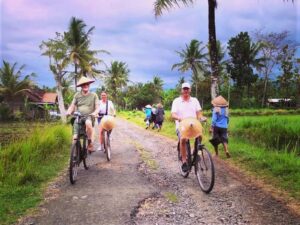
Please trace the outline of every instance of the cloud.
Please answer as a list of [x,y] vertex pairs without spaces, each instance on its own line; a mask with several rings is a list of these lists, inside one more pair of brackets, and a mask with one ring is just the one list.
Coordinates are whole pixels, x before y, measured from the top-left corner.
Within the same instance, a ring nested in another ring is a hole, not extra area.
[[[112,55],[98,54],[108,64],[113,60],[120,60],[126,62],[131,70],[130,79],[134,81],[145,82],[152,79],[154,75],[160,75],[165,82],[165,86],[169,87],[176,84],[178,79],[181,74],[176,71],[171,71],[171,66],[180,60],[175,51],[184,48],[187,43],[196,38],[206,44],[208,40],[208,8],[207,1],[198,0],[192,7],[185,7],[175,8],[169,11],[164,11],[162,16],[155,19],[153,9],[153,0],[144,1],[132,0],[71,0],[60,1],[56,0],[2,0],[0,21],[1,25],[0,48],[0,58],[27,65],[26,71],[38,73],[37,82],[42,85],[54,86],[53,77],[49,70],[47,57],[42,57],[38,47],[42,40],[55,37],[55,32],[62,32],[67,30],[71,16],[82,19],[86,23],[88,28],[95,26],[92,38],[92,49],[103,49],[109,51]],[[217,38],[223,43],[227,43],[230,38],[236,35],[241,31],[252,31],[263,28],[267,31],[280,32],[285,29],[292,32],[295,39],[300,36],[299,17],[298,19],[299,5],[295,0],[294,6],[291,2],[284,2],[280,0],[220,0],[216,13]],[[189,72],[184,75],[189,77]]]

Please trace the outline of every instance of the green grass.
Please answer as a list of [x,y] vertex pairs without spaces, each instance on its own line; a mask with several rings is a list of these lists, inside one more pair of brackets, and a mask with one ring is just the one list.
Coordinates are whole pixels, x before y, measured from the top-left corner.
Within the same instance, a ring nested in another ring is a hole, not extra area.
[[46,183],[65,167],[69,153],[69,146],[71,135],[71,130],[69,127],[61,125],[49,125],[34,129],[30,135],[25,139],[19,141],[5,146],[0,149],[0,218],[1,224],[11,224],[15,222],[17,218],[24,214],[28,209],[34,207],[41,201],[43,189]]
[[142,160],[147,166],[149,168],[153,170],[157,170],[159,167],[158,163],[155,161],[151,155],[151,153],[147,151],[138,143],[133,141],[133,143],[135,146]]
[[173,203],[177,203],[179,201],[177,195],[175,193],[171,192],[165,192],[164,195],[167,200]]
[[293,152],[298,155],[300,155],[300,121],[298,115],[289,115],[287,116],[272,116],[264,117],[266,116],[256,117],[246,117],[234,118],[231,126],[233,135],[241,137],[247,140],[255,143],[270,150],[276,150]]
[[[219,151],[223,159],[230,163],[233,163],[244,169],[265,182],[272,185],[276,188],[286,192],[300,202],[300,158],[296,155],[297,150],[288,151],[288,146],[283,145],[280,149],[275,148],[267,145],[269,137],[275,137],[289,135],[286,140],[289,140],[289,137],[295,137],[294,134],[299,138],[300,128],[299,115],[282,115],[266,116],[258,115],[249,117],[239,116],[231,116],[229,130],[230,134],[229,139],[229,147],[232,157],[231,159],[225,159],[221,147]],[[126,112],[124,111],[119,113],[120,116],[140,126],[144,127],[145,125],[143,112]],[[160,134],[170,137],[176,140],[175,125],[170,118],[170,112],[166,111],[166,119]],[[208,131],[210,121],[204,129],[204,143],[210,150],[212,147],[208,141],[210,137]],[[299,142],[295,142],[294,149],[299,149]],[[253,139],[247,138],[246,134],[254,136]],[[249,125],[249,131],[245,128]],[[158,132],[150,130],[150,132],[156,133]],[[290,146],[290,142],[285,142]],[[278,129],[274,129],[277,125]]]

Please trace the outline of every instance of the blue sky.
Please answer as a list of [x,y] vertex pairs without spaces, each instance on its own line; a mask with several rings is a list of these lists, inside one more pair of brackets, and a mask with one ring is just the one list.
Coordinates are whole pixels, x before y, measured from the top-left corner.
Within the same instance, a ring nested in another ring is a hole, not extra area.
[[[183,75],[176,71],[171,71],[171,66],[179,61],[179,56],[174,52],[183,48],[192,39],[197,39],[207,44],[208,38],[207,1],[199,0],[191,7],[176,8],[168,12],[164,12],[162,17],[155,19],[153,9],[154,0],[51,0],[0,0],[0,22],[1,26],[0,41],[0,59],[13,63],[17,61],[19,65],[26,64],[25,74],[33,72],[37,74],[35,80],[38,85],[54,86],[53,76],[49,70],[48,59],[42,56],[39,47],[41,42],[55,36],[55,32],[63,32],[67,30],[68,24],[72,15],[85,21],[88,27],[96,26],[92,36],[92,49],[103,49],[109,51],[112,55],[98,55],[109,65],[112,60],[126,61],[130,70],[130,80],[134,82],[145,82],[151,80],[154,75],[158,75],[164,80],[166,88],[175,86],[179,77]],[[267,32],[280,32],[287,29],[291,34],[290,39],[300,41],[300,8],[298,0],[293,3],[280,0],[219,0],[216,12],[216,20],[217,38],[225,45],[229,39],[242,31],[252,32],[258,29],[263,29]],[[189,77],[189,72],[184,76]],[[100,70],[105,67],[99,66]],[[97,86],[101,81],[96,82]]]

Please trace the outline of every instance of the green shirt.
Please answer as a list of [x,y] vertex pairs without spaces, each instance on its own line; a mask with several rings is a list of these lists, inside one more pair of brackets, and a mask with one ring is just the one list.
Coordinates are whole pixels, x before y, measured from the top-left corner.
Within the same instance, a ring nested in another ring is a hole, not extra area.
[[74,95],[73,102],[76,107],[77,111],[78,111],[83,115],[88,115],[94,112],[98,103],[99,100],[97,94],[95,93],[90,92],[86,95],[84,95],[80,92],[79,92]]

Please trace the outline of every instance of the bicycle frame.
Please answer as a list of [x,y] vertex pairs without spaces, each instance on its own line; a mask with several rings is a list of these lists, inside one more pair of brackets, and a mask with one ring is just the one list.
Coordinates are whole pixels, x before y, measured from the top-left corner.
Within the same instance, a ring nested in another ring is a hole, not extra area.
[[[81,116],[80,113],[76,112],[74,113],[75,119],[74,124],[75,122],[78,124],[77,135],[76,139],[73,139],[76,141],[76,145],[79,146],[80,146],[80,151],[78,155],[80,156],[78,162],[79,163],[81,162],[84,156],[87,152],[86,146],[87,142],[87,136],[86,131],[85,120],[82,119],[86,119],[86,116]],[[82,143],[81,145],[81,141],[82,139]]]

